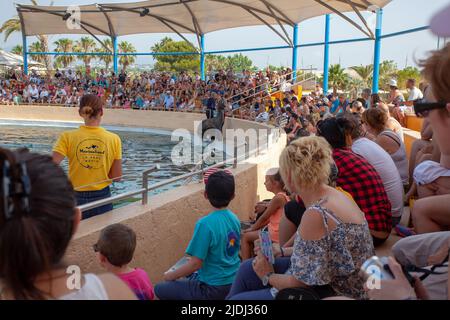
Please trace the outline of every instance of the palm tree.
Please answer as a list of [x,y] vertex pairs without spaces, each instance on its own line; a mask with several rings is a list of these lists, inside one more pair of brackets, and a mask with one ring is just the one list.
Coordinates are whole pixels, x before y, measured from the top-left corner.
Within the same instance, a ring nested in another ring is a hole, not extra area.
[[[119,53],[135,53],[136,51],[135,47],[129,42],[125,41],[123,41],[118,44],[119,49]],[[127,67],[135,62],[136,58],[136,56],[132,55],[127,55],[125,56],[120,56],[119,62],[122,66],[122,69],[125,71]]]
[[387,90],[389,86],[389,82],[392,78],[396,78],[397,76],[397,66],[394,61],[390,60],[386,60],[380,63],[380,78],[379,80],[382,87]]
[[364,66],[363,65],[359,66],[355,66],[350,68],[355,71],[359,76],[360,77],[362,82],[361,83],[362,86],[368,87],[370,83],[373,76],[373,65],[368,65]]
[[11,49],[11,53],[19,55],[22,55],[23,53],[23,49],[22,45],[17,45]]
[[[37,41],[30,44],[28,50],[31,52],[44,52],[44,50],[42,46],[42,43],[38,41]],[[45,57],[45,55],[35,54],[37,55],[32,55],[32,59],[37,62],[44,63],[46,55]]]
[[[21,31],[21,26],[20,19],[17,15],[5,21],[0,28],[0,33],[4,33],[5,36],[4,41],[6,42],[9,37],[12,33]],[[48,52],[49,47],[48,44],[48,37],[45,35],[38,35],[36,36],[41,44],[41,49],[43,49],[39,51]],[[46,55],[42,57],[42,61],[45,65],[48,73],[51,66],[51,56]],[[33,6],[37,6],[38,4],[36,0],[30,0]],[[53,2],[49,5],[52,6]]]
[[[76,52],[83,53],[87,53],[94,52],[97,50],[96,43],[92,38],[88,37],[83,37],[76,41],[74,48],[75,53]],[[77,58],[84,63],[86,70],[90,67],[90,61],[96,57],[92,55],[81,55],[83,56],[78,56]]]
[[[55,52],[65,53],[72,52],[73,48],[73,40],[66,38],[62,38],[54,42],[55,47]],[[65,68],[67,68],[70,64],[74,62],[75,58],[73,55],[61,55],[56,57],[54,66],[55,65],[61,65]]]
[[340,88],[344,91],[346,87],[349,80],[349,78],[347,74],[345,74],[344,70],[339,63],[334,65],[331,65],[329,69],[329,81],[331,85],[333,88],[333,93],[335,94],[337,93],[337,89]]
[[[100,46],[97,50],[97,52],[102,53],[108,53],[113,52],[113,47],[112,42],[110,38],[108,38],[102,43],[104,43],[107,48],[108,46],[109,51],[105,48],[102,46]],[[106,66],[106,70],[110,69],[109,68],[110,63],[111,64],[113,60],[113,56],[111,55],[103,55],[98,57],[99,60],[104,62]]]

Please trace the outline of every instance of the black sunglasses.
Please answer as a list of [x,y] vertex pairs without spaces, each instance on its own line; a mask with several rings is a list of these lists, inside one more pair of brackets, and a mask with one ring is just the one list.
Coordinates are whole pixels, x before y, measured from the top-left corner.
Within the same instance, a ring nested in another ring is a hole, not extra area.
[[445,109],[447,104],[448,103],[442,102],[437,102],[429,103],[427,102],[423,99],[419,100],[414,101],[414,110],[417,117],[422,118],[428,117],[430,111],[438,109]]
[[99,252],[98,244],[97,243],[93,245],[93,248],[94,252]]

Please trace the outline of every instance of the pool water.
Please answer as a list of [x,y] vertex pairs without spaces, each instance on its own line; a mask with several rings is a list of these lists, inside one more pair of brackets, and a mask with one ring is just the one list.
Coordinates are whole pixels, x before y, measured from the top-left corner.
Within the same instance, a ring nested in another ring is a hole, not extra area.
[[[175,176],[190,172],[193,166],[182,166],[174,165],[171,160],[171,156],[172,148],[178,143],[170,141],[172,136],[168,135],[145,132],[135,132],[117,131],[111,130],[119,135],[122,141],[123,157],[123,178],[121,182],[116,182],[111,186],[113,195],[141,188],[142,186],[142,172],[154,165],[160,165],[160,170],[149,174],[149,185]],[[33,152],[51,154],[53,145],[63,131],[72,130],[71,128],[32,126],[4,125],[0,125],[0,146],[11,149],[26,147]],[[150,194],[156,194],[173,188],[182,185],[183,181],[172,184],[151,192]],[[64,160],[62,164],[67,173],[67,160]]]

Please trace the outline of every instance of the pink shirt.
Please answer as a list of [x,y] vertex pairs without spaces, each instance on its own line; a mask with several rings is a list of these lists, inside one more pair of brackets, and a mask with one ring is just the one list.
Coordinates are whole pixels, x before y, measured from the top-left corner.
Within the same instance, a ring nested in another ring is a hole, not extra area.
[[146,272],[143,269],[137,268],[133,271],[128,273],[118,275],[128,286],[135,294],[139,300],[154,300],[154,292],[152,284]]
[[[280,221],[282,217],[284,207],[285,206],[281,207],[274,213],[270,216],[268,226],[269,232],[271,236],[272,241],[278,243],[279,241],[279,227]],[[286,202],[290,201],[289,197],[283,192],[281,192],[276,195],[281,195],[286,198]]]

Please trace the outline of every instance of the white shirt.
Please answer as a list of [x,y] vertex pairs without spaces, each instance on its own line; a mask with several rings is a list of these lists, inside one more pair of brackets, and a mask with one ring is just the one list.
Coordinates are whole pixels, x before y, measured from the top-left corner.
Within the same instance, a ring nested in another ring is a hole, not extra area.
[[409,96],[407,101],[414,101],[419,99],[423,99],[423,95],[420,89],[413,87],[409,92]]
[[39,96],[39,92],[37,88],[32,88],[32,86],[29,90],[29,94],[31,97],[38,98]]
[[256,117],[255,121],[260,122],[267,122],[269,119],[269,114],[267,112],[263,112],[261,113]]
[[387,195],[391,203],[392,209],[392,217],[402,217],[404,203],[403,202],[403,193],[404,195],[403,184],[399,172],[394,162],[389,154],[376,143],[366,138],[360,138],[353,142],[352,151],[362,156],[375,168],[383,182]]

